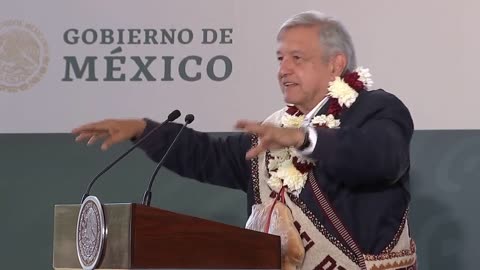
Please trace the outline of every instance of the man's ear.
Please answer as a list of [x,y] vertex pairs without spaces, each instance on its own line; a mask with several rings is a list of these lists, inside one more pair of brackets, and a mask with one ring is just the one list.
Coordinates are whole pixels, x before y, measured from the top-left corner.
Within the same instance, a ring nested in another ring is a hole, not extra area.
[[346,55],[339,53],[332,57],[330,64],[330,69],[332,77],[334,78],[338,76],[341,76],[346,67],[347,63]]

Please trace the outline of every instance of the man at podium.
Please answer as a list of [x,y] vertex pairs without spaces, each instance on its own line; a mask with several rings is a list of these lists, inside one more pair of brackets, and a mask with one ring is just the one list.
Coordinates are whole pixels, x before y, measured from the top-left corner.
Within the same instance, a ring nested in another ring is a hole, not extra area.
[[[274,231],[272,223],[289,223],[295,230],[276,232],[282,235],[282,248],[298,239],[301,250],[301,257],[288,259],[291,254],[285,253],[284,268],[323,269],[416,269],[415,245],[408,230],[409,184],[409,147],[413,129],[413,124],[409,111],[397,97],[383,90],[370,90],[372,80],[368,69],[357,67],[354,48],[349,34],[339,21],[315,11],[307,11],[291,17],[281,26],[277,36],[278,79],[286,106],[268,117],[261,123],[239,120],[235,127],[245,132],[216,140],[207,134],[186,128],[163,165],[183,176],[218,185],[241,189],[247,193],[250,225],[269,232]],[[78,141],[87,140],[89,144],[103,138],[101,149],[105,150],[114,144],[124,141],[140,139],[160,124],[149,119],[109,119],[87,124],[72,130]],[[159,162],[182,125],[169,123],[156,130],[140,147],[150,158]],[[286,220],[274,219],[274,213],[287,216]],[[274,212],[280,206],[286,206],[287,213]]]

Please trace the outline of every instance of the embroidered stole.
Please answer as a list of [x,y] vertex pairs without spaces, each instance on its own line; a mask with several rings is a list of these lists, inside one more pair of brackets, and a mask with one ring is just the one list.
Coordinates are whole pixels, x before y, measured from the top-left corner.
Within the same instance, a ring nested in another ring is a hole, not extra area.
[[[343,242],[333,236],[316,218],[302,201],[293,196],[285,196],[285,204],[289,207],[292,212],[295,226],[299,232],[305,248],[305,258],[303,264],[302,269],[319,269],[352,270],[361,269],[359,259]],[[404,221],[401,225],[395,238],[390,246],[382,254],[377,256],[371,255],[364,255],[363,259],[368,269],[384,270],[389,269],[408,269],[416,269],[410,266],[415,264],[416,260],[415,251],[415,243],[409,238],[408,226],[405,213]],[[266,155],[263,154],[259,156],[252,169],[254,174],[259,177],[253,177],[254,181],[253,185],[254,195],[256,203],[265,203],[272,199],[271,197],[272,191],[267,183],[269,176],[266,166]],[[282,109],[273,114],[264,121],[267,122],[278,124],[286,109]]]

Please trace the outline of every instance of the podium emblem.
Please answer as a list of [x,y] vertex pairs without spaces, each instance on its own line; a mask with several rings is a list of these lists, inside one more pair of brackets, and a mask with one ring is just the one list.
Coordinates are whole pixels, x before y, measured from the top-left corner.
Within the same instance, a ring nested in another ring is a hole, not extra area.
[[77,254],[81,265],[84,270],[93,270],[98,264],[102,255],[106,234],[104,212],[101,204],[97,197],[93,196],[89,196],[84,201],[81,206],[78,217],[76,233],[76,240]]

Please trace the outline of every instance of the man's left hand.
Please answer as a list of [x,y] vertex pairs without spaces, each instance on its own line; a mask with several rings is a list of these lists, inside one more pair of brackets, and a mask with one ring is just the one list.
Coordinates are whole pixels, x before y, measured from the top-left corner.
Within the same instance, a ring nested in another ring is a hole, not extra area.
[[305,139],[305,133],[302,129],[296,128],[281,128],[268,123],[262,124],[257,122],[242,120],[235,125],[236,128],[255,135],[260,139],[258,145],[250,149],[246,154],[246,159],[251,159],[257,156],[261,153],[267,150],[272,150],[291,146],[296,147],[300,147],[303,143]]

